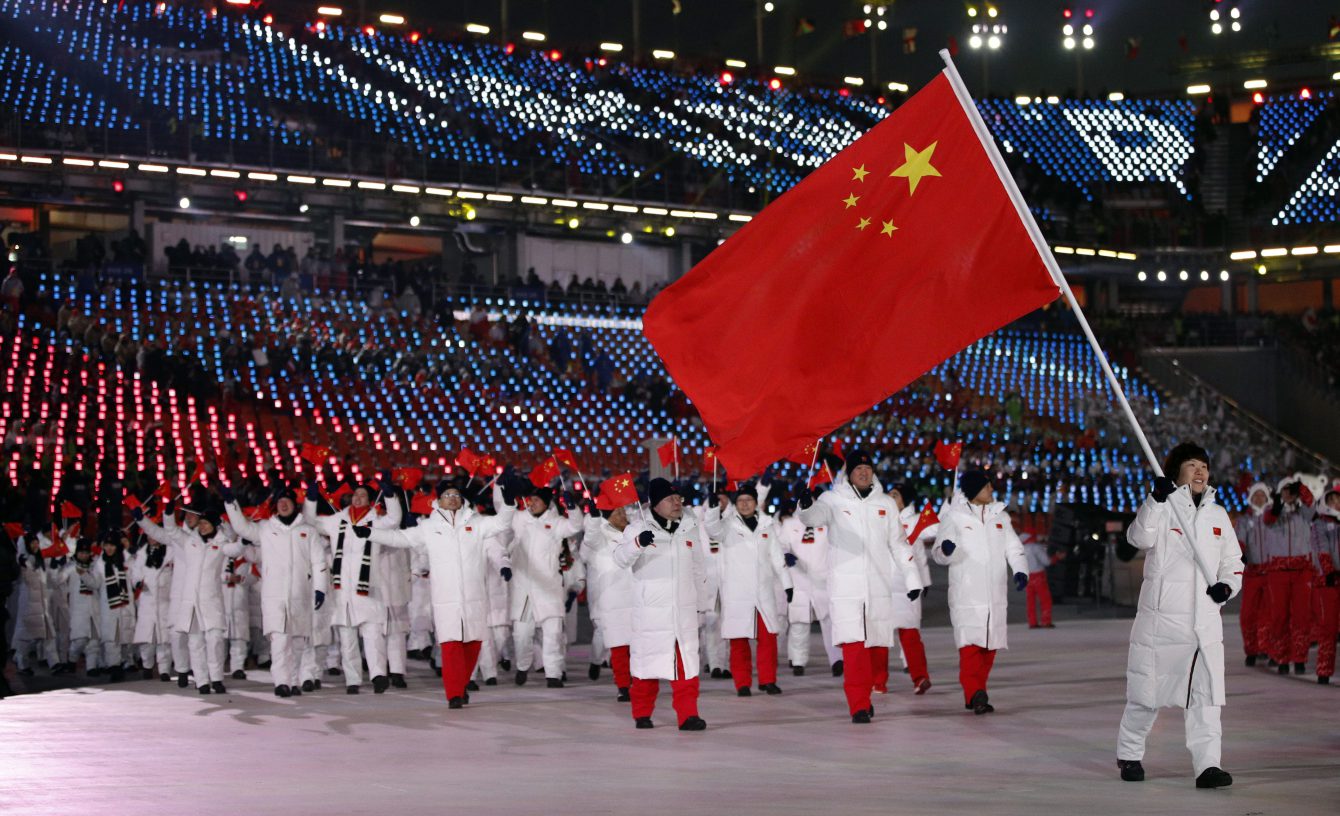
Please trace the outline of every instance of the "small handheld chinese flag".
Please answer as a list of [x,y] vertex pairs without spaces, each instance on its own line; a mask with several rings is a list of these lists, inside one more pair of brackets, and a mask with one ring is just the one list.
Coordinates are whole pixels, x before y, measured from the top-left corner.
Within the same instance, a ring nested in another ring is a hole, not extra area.
[[62,502],[61,511],[61,515],[62,519],[69,519],[82,518],[83,514],[82,510],[70,501],[67,500]]
[[552,457],[544,460],[535,466],[530,473],[530,480],[534,486],[538,488],[547,486],[560,475],[560,470],[558,465]]
[[304,443],[301,447],[300,457],[310,463],[318,467],[324,465],[332,454],[329,448],[322,446]]
[[939,522],[938,516],[933,509],[931,503],[928,499],[920,514],[912,531],[908,536],[908,542],[913,545],[918,541],[924,531],[932,525]]
[[946,470],[955,470],[958,466],[962,451],[962,442],[947,443],[943,441],[938,441],[934,449],[934,455],[939,464]]
[[162,484],[155,490],[154,495],[155,495],[165,500],[170,500],[174,498],[174,487],[169,483],[166,482]]
[[420,468],[408,467],[410,468],[400,468],[393,471],[393,481],[398,485],[407,491],[413,491],[422,481],[424,477],[424,471]]
[[815,460],[818,448],[818,440],[808,443],[798,452],[789,454],[786,458],[790,461],[809,467]]
[[832,473],[826,461],[821,466],[810,478],[807,487],[812,490],[821,485],[833,482]]
[[270,518],[273,514],[271,506],[267,503],[263,503],[259,505],[250,507],[242,507],[241,509],[244,515],[249,519],[253,521],[260,521]]
[[197,458],[195,461],[195,465],[190,480],[190,484],[194,484],[202,482],[203,477],[206,472],[206,465],[203,459]]
[[411,512],[418,515],[428,515],[432,513],[434,504],[433,496],[427,494],[416,494],[411,500]]
[[557,462],[570,468],[574,471],[580,472],[581,469],[577,462],[573,453],[570,449],[555,448],[552,452],[553,457]]
[[462,448],[460,452],[455,459],[455,463],[465,469],[467,473],[474,475],[479,465],[479,457],[468,448]]
[[718,465],[718,446],[708,446],[704,449],[703,456],[703,468],[715,472]]
[[622,473],[605,480],[601,485],[600,496],[607,499],[610,504],[610,509],[636,503],[639,499],[632,475],[628,473]]
[[[754,474],[869,409],[976,340],[1054,300],[1061,292],[1049,269],[1049,252],[971,99],[946,69],[896,110],[762,211],[652,302],[644,317],[644,330],[674,380],[698,410],[728,472],[739,475]],[[768,360],[766,365],[738,366],[734,359]]]
[[671,438],[670,441],[658,447],[657,451],[660,463],[664,467],[668,467],[678,462],[679,456],[678,444],[676,439]]
[[141,501],[133,494],[127,494],[123,501],[123,505],[126,509],[131,510],[142,507]]

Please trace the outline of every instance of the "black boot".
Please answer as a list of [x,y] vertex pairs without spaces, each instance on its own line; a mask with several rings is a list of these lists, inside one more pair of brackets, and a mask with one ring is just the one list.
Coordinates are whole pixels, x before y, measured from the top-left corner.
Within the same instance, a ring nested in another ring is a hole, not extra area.
[[169,673],[164,672],[159,675],[160,682],[170,682],[172,678]]
[[842,677],[844,672],[844,661],[839,660],[833,664],[831,668],[833,677]]
[[713,668],[710,672],[710,679],[721,679],[722,675],[722,670],[718,668]]
[[1209,789],[1230,786],[1233,780],[1230,774],[1217,767],[1212,767],[1207,769],[1199,775],[1196,781],[1196,787],[1199,788]]
[[301,687],[295,686],[290,688],[290,694],[294,697],[298,697],[302,696],[302,692]]
[[737,696],[742,697],[748,697],[752,695],[752,690],[747,686],[737,688]]
[[372,678],[372,682],[375,694],[383,694],[389,686],[389,681],[387,677],[379,675],[379,676]]
[[630,702],[631,700],[629,688],[618,688],[618,695],[616,699],[619,702]]
[[701,731],[706,729],[707,725],[703,719],[695,715],[688,718],[678,726],[680,731]]
[[1120,776],[1123,781],[1134,782],[1140,782],[1145,780],[1145,773],[1141,761],[1137,760],[1118,760],[1117,763],[1120,770]]
[[793,665],[792,668],[793,676],[803,676],[805,673],[805,666]]
[[329,676],[342,676],[343,673],[341,669],[337,667],[334,667],[327,669],[326,674]]
[[454,697],[449,699],[449,709],[462,709],[464,705],[462,697]]
[[512,667],[511,660],[504,658],[499,661],[499,668],[505,671],[510,671]]
[[562,679],[554,678],[547,678],[546,684],[548,688],[564,688],[564,682]]
[[189,677],[186,673],[182,673],[178,675],[177,682],[178,688],[184,688],[188,687],[189,683]]
[[351,695],[356,695],[360,693],[360,689],[358,685],[350,685],[346,687],[346,694]]
[[[142,670],[142,679],[147,680],[152,680],[155,674],[154,670],[151,668],[146,668]],[[31,676],[32,670],[26,668],[27,676]]]
[[246,676],[245,671],[239,669],[232,672],[231,678],[235,680],[245,680]]
[[518,670],[515,676],[515,682],[519,687],[526,684],[528,677],[528,671]]
[[1277,672],[1281,675],[1287,675],[1289,671],[1289,667],[1287,662],[1278,664]]
[[635,727],[638,729],[650,729],[654,727],[654,725],[650,717],[642,717],[635,720]]
[[599,664],[593,663],[589,665],[588,676],[590,680],[595,681],[599,679],[601,668]]
[[476,681],[472,679],[468,681],[467,686],[467,690],[472,691],[479,691],[479,686]]
[[224,685],[221,681],[215,681],[211,683],[211,688],[214,693],[219,694],[227,694],[226,689]]
[[314,690],[320,690],[322,687],[322,681],[318,678],[314,678],[312,682]]
[[867,710],[862,710],[852,715],[851,719],[854,724],[870,724],[872,721],[870,714]]
[[1317,681],[1318,684],[1330,684],[1330,676],[1318,676]]
[[1248,655],[1245,659],[1245,665],[1248,667],[1254,667],[1257,662],[1257,655]]
[[970,701],[970,705],[974,714],[979,715],[990,713],[994,711],[994,707],[989,702],[987,693],[983,690],[978,690],[972,697]]
[[313,692],[315,689],[315,682],[310,679],[304,681],[301,685],[301,690],[305,692]]
[[495,677],[491,677],[486,679],[484,685],[487,686],[498,686],[498,679]]
[[407,688],[407,684],[404,675],[399,673],[391,673],[389,676],[390,683],[393,688],[403,689]]
[[1294,665],[1294,674],[1301,675],[1305,673],[1306,667],[1305,662],[1295,662]]
[[275,696],[283,698],[287,698],[291,696],[290,687],[286,685],[277,685],[274,689]]
[[765,692],[769,695],[778,695],[782,694],[782,690],[778,687],[776,683],[771,683],[769,684],[763,684],[759,686],[759,690]]
[[109,682],[114,683],[120,683],[124,678],[124,669],[120,666],[113,666],[108,670]]
[[256,667],[261,670],[270,670],[273,661],[267,660],[262,662],[258,662]]
[[207,695],[212,693],[211,687],[208,685],[200,685],[197,689],[198,693],[202,695]]

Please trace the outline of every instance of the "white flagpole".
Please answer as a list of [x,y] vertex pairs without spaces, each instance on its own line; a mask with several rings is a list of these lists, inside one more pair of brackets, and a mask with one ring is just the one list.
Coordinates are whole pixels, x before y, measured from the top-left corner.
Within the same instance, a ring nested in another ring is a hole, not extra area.
[[[1058,287],[1075,316],[1099,363],[1154,473],[1160,477],[1165,475],[1129,402],[1105,355],[1024,199],[1006,165],[991,135],[947,50],[943,49],[939,53],[946,65],[945,74],[1018,214],[1054,282]],[[1191,554],[1203,577],[1211,587],[1217,582],[1201,558],[1191,539],[1192,528],[1183,521],[1174,504],[1168,506],[1186,535]]]

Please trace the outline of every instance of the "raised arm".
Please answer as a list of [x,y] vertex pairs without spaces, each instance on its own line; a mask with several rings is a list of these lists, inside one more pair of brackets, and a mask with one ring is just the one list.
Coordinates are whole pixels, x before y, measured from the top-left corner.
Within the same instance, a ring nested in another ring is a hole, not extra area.
[[421,538],[417,535],[419,528],[411,528],[407,530],[374,527],[369,536],[372,541],[383,546],[400,549],[413,549],[420,550],[424,549],[424,544]]
[[824,501],[825,494],[813,500],[807,505],[805,497],[803,493],[798,507],[797,516],[806,527],[817,527],[830,525],[832,516],[832,509],[829,502]]
[[1163,530],[1167,528],[1169,511],[1166,501],[1160,502],[1150,495],[1141,505],[1134,520],[1126,533],[1128,542],[1137,549],[1148,550],[1155,546],[1159,539]]
[[248,518],[235,501],[225,503],[225,510],[230,524],[238,535],[245,539],[259,544],[261,533],[260,525]]

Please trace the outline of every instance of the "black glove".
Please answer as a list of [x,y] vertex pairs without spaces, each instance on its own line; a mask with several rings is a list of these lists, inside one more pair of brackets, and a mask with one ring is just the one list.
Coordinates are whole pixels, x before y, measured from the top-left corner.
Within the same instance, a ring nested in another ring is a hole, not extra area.
[[570,612],[575,601],[578,595],[578,593],[574,591],[569,591],[566,598],[564,606],[565,606],[565,612]]
[[955,550],[957,545],[951,540],[944,540],[940,545],[942,553],[947,557],[951,556]]
[[1225,583],[1219,582],[1207,588],[1206,593],[1216,604],[1223,604],[1229,599],[1232,593],[1231,587]]
[[929,595],[930,587],[925,587],[920,592],[920,596],[924,603]]
[[221,499],[226,504],[234,502],[234,493],[228,485],[221,483],[217,485],[217,492]]
[[1281,496],[1276,496],[1272,502],[1270,514],[1275,518],[1277,518],[1282,514],[1283,506],[1283,502]]
[[582,504],[585,513],[589,516],[597,516],[599,513],[599,509],[594,500],[587,498]]
[[815,491],[806,490],[798,497],[798,508],[802,510],[807,509],[814,504],[816,497]]
[[784,591],[786,600],[788,604],[793,603],[794,592],[794,588],[786,588]]
[[772,483],[773,479],[771,466],[768,466],[758,480],[758,485],[761,487],[769,487]]
[[915,589],[907,592],[907,596],[910,601],[916,601],[921,595],[921,590]]
[[654,534],[650,531],[643,531],[638,535],[637,540],[638,546],[645,548],[649,546],[653,546]]
[[322,606],[324,602],[325,598],[325,593],[319,590],[315,591],[315,609],[319,610]]
[[798,561],[797,556],[793,553],[784,553],[785,567],[794,567]]
[[415,513],[411,513],[402,518],[402,528],[407,529],[417,527],[419,517]]
[[353,525],[353,531],[356,537],[360,539],[368,539],[372,532],[371,527],[366,525]]
[[500,574],[505,582],[509,582],[512,578],[512,571],[510,567],[502,567],[500,570]]
[[1028,575],[1022,572],[1017,572],[1013,575],[1016,591],[1022,591],[1026,588],[1028,581]]
[[317,502],[320,498],[320,492],[316,482],[312,482],[307,485],[306,492],[306,499],[313,502]]
[[1329,587],[1334,587],[1340,584],[1340,571],[1334,571],[1334,570],[1327,574],[1325,581],[1325,585]]
[[134,521],[139,522],[144,519],[144,512],[142,508],[137,506],[131,509],[131,514]]
[[1177,486],[1170,478],[1164,476],[1155,478],[1152,486],[1150,495],[1158,502],[1163,503],[1175,491]]
[[387,469],[381,471],[379,475],[379,484],[381,491],[385,494],[389,494],[396,485],[393,478],[393,474],[392,470]]

